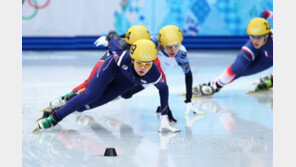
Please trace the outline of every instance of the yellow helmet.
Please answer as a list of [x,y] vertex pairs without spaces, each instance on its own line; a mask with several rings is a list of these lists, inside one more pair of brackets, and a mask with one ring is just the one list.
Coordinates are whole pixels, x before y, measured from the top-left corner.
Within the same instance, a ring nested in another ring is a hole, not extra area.
[[157,57],[157,50],[156,46],[152,41],[145,39],[139,39],[141,40],[137,40],[131,47],[130,50],[130,54],[131,58],[136,60],[145,62],[150,61],[152,61],[156,59]]
[[159,31],[158,38],[158,40],[160,44],[160,45],[167,46],[172,46],[178,44],[180,44],[183,40],[183,36],[181,30],[176,26],[172,25],[168,25],[164,27]]
[[270,28],[271,30],[269,22],[266,19],[258,17],[253,19],[249,22],[247,29],[247,33],[250,35],[255,36],[259,36],[270,33]]
[[146,39],[150,40],[150,36],[149,32],[144,26],[140,25],[136,25],[131,27],[127,30],[127,31],[125,35],[125,38],[126,42],[132,45],[135,42],[140,39]]

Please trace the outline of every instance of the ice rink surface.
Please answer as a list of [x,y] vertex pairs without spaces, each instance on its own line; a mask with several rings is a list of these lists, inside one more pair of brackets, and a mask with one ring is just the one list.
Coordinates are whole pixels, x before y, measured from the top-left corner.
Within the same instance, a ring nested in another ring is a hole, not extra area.
[[[176,66],[166,71],[170,94],[169,99],[169,105],[178,122],[175,127],[181,129],[181,133],[169,133],[159,134],[157,131],[160,125],[156,112],[156,108],[160,104],[157,90],[154,86],[150,86],[143,91],[135,95],[130,100],[118,99],[98,108],[80,113],[76,112],[68,116],[55,127],[49,130],[42,130],[34,134],[30,133],[37,125],[36,119],[43,114],[39,111],[48,105],[50,101],[69,92],[88,77],[92,68],[104,52],[100,51],[53,51],[39,52],[23,51],[22,64],[23,93],[22,120],[22,160],[23,166],[42,167],[59,167],[69,166],[90,167],[94,166],[159,167],[255,167],[271,167],[273,158],[273,92],[269,92],[250,95],[246,95],[247,91],[253,89],[261,76],[272,73],[272,68],[252,76],[240,78],[224,88],[212,97],[193,99],[194,105],[200,110],[205,112],[205,116],[195,116],[191,113],[187,118],[184,114],[186,109],[184,98],[179,95],[185,92],[185,77],[180,67]],[[238,51],[189,51],[188,56],[190,60],[194,85],[214,79],[229,65],[233,62]],[[106,147],[115,147],[118,157],[107,157],[103,156]]]

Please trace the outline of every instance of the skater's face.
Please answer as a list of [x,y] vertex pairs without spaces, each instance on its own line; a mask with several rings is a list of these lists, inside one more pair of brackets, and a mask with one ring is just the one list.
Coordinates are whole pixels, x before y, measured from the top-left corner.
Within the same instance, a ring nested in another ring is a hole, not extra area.
[[164,46],[165,53],[171,57],[175,57],[178,52],[180,48],[180,44],[175,44],[177,45],[169,46]]
[[259,36],[250,36],[250,38],[253,44],[256,49],[260,49],[264,44],[265,46],[265,44],[267,41],[268,36],[266,33],[265,35]]
[[153,61],[144,62],[136,60],[133,60],[134,66],[135,71],[136,71],[139,76],[143,76],[149,71],[153,64]]

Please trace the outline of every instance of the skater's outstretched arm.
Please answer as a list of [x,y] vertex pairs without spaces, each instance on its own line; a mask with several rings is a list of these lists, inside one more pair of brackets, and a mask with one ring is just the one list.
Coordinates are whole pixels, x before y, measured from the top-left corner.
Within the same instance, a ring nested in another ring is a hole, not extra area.
[[168,111],[168,100],[169,92],[167,84],[164,80],[161,74],[159,78],[156,82],[155,86],[159,91],[160,100],[161,106],[161,113],[162,115],[166,115]]

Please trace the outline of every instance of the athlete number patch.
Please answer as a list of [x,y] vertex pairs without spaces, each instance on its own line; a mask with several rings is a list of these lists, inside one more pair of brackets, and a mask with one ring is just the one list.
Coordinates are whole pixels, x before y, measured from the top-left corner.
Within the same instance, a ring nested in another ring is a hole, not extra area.
[[270,30],[270,26],[266,23],[264,23],[266,27],[266,30]]
[[137,47],[137,45],[132,45],[131,50],[130,48],[130,52],[132,55]]
[[129,31],[126,35],[126,37],[129,41],[130,39],[131,31],[130,33]]

